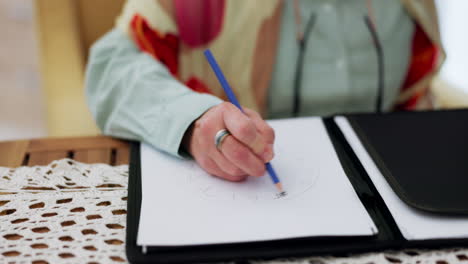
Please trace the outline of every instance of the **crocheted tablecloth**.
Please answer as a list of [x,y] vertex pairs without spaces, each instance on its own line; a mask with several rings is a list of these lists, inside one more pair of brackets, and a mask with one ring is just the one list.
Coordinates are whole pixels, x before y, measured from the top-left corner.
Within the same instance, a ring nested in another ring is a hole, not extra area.
[[[128,165],[114,167],[102,164],[84,164],[68,159],[52,162],[47,166],[23,167],[12,169],[0,167],[0,263],[126,263],[124,242],[125,236]],[[468,249],[446,249],[444,250],[420,250],[390,251],[340,257],[319,257],[258,262],[253,260],[252,263],[438,263],[468,263]]]

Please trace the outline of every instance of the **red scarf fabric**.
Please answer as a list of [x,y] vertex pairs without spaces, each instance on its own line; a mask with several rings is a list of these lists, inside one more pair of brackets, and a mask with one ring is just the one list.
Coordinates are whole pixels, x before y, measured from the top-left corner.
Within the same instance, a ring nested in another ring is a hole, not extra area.
[[[440,50],[430,39],[421,27],[417,24],[416,24],[414,36],[413,36],[411,57],[407,74],[405,81],[402,87],[402,91],[403,91],[411,87],[429,73],[436,67],[439,56]],[[416,93],[405,102],[396,106],[396,110],[411,110],[415,109],[420,99],[428,93],[428,86],[426,88]]]

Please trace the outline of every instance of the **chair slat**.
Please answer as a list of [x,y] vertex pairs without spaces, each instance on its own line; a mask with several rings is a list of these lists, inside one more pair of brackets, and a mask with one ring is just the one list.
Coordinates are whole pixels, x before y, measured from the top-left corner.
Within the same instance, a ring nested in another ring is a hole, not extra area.
[[96,137],[57,138],[53,138],[32,140],[28,148],[28,152],[34,152],[53,151],[51,150],[60,151],[73,151],[94,149],[109,148],[118,148],[127,147],[128,143],[124,141],[119,140],[104,136],[94,136]]
[[74,152],[74,160],[85,163],[99,163],[110,164],[111,162],[111,149],[109,148],[106,148],[102,149],[79,150]]
[[120,165],[129,164],[129,152],[130,152],[128,147],[126,148],[120,148],[116,150],[115,165]]
[[20,140],[18,141],[12,141],[0,142],[0,166],[5,167],[12,167],[12,168],[21,166],[25,157],[29,143],[29,140]]
[[52,162],[52,161],[61,159],[69,157],[68,156],[68,152],[66,151],[48,151],[44,152],[38,152],[30,153],[30,154],[27,166],[34,166],[39,165],[39,166],[43,165],[47,165]]

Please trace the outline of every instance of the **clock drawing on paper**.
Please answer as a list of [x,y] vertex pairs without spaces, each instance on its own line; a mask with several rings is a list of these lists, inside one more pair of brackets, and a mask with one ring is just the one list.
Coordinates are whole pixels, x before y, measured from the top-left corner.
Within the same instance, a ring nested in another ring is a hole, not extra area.
[[320,157],[305,157],[295,154],[291,151],[277,149],[277,154],[271,163],[279,178],[287,195],[283,197],[277,197],[277,190],[268,174],[261,177],[249,177],[243,182],[231,182],[209,175],[200,168],[196,163],[192,163],[191,174],[186,176],[190,186],[196,189],[202,199],[207,199],[243,201],[257,201],[277,199],[293,199],[300,196],[304,193],[313,189],[320,175]]

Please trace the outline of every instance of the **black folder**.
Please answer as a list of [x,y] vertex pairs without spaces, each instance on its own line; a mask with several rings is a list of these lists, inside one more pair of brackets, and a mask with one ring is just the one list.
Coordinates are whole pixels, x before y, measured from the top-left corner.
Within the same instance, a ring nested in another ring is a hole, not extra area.
[[[385,114],[358,114],[346,116],[358,137],[398,197],[409,205],[429,214],[457,217],[468,215],[468,110],[449,110],[451,111],[400,112]],[[403,237],[393,217],[363,166],[332,117],[322,119],[345,172],[364,206],[378,229],[378,234],[366,237],[317,237],[256,242],[192,246],[157,246],[144,248],[137,245],[137,239],[141,200],[140,146],[138,142],[132,142],[129,175],[127,228],[126,247],[127,257],[131,263],[190,263],[268,259],[287,257],[300,257],[318,255],[338,255],[374,251],[388,249],[417,248],[434,248],[468,246],[468,238],[415,240],[408,240]]]

